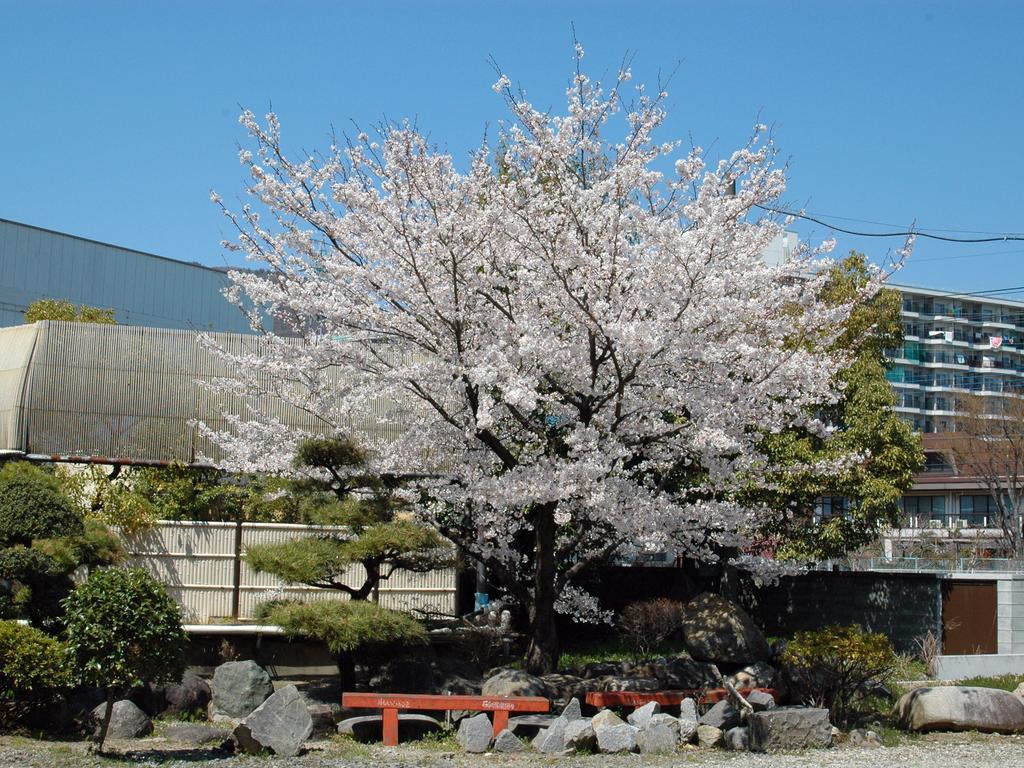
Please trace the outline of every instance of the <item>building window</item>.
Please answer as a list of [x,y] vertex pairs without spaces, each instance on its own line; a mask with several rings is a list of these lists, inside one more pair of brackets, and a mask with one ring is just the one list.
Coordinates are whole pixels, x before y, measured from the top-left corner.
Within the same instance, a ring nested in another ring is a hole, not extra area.
[[989,495],[973,495],[971,496],[961,496],[959,502],[959,518],[969,525],[977,527],[985,527],[989,521],[990,512],[994,511],[994,503]]
[[946,512],[945,496],[904,496],[902,502],[905,522],[909,527],[926,528],[931,520],[945,521],[947,517]]

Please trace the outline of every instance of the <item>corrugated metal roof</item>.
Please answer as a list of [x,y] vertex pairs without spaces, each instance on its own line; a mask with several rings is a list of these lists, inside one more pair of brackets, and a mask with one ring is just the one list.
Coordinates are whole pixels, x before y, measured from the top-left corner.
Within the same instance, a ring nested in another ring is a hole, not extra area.
[[[245,414],[243,403],[239,397],[211,392],[198,382],[233,374],[224,362],[201,345],[195,332],[153,328],[45,321],[29,325],[0,329],[0,451],[61,457],[67,460],[87,460],[102,457],[127,463],[194,462],[199,456],[220,457],[219,449],[199,434],[193,423],[200,420],[214,428],[226,428],[223,413]],[[272,414],[286,424],[314,432],[321,428],[311,415],[270,395],[253,404],[260,412]],[[212,335],[220,347],[236,353],[258,349],[264,342],[260,336],[222,333]]]

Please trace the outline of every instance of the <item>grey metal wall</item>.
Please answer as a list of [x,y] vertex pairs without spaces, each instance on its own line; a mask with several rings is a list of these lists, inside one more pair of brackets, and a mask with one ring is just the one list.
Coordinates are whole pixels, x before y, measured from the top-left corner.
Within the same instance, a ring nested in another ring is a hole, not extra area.
[[197,264],[179,261],[10,221],[0,219],[0,327],[23,324],[25,310],[30,303],[40,298],[63,299],[79,304],[114,309],[118,323],[155,327],[248,333],[250,329],[244,316],[224,298],[221,292],[229,282],[224,272]]

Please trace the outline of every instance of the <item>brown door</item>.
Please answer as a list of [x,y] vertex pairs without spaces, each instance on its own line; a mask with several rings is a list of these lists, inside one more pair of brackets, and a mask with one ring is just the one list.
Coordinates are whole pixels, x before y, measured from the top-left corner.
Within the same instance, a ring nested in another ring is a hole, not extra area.
[[997,654],[996,591],[996,582],[976,581],[949,581],[943,582],[942,617],[943,626],[942,637],[942,653],[948,655],[979,654]]

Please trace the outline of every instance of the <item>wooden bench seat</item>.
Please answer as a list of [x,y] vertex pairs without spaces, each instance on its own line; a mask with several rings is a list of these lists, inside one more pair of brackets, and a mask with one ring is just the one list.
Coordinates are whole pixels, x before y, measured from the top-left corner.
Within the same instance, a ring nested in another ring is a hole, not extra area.
[[382,710],[383,721],[382,725],[383,745],[394,746],[398,744],[398,711],[405,710],[450,711],[455,710],[493,712],[493,732],[495,736],[507,727],[510,712],[548,712],[550,705],[548,699],[541,697],[498,697],[486,696],[377,693],[343,692],[341,706],[348,708],[369,708]]
[[[623,706],[638,707],[654,701],[663,706],[678,706],[685,698],[694,698],[698,704],[714,704],[728,697],[727,691],[723,688],[696,689],[650,692],[622,691],[590,691],[585,696],[586,703],[595,707],[614,707]],[[743,697],[756,690],[770,694],[777,702],[780,696],[776,690],[767,688],[742,688],[737,690]]]

